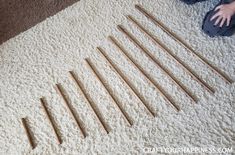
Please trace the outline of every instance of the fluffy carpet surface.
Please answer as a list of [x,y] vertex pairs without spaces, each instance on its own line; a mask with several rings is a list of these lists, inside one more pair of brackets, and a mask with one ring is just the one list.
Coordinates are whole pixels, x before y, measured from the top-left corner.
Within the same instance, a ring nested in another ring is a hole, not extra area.
[[[143,154],[144,147],[230,147],[234,145],[235,122],[234,124],[235,84],[227,84],[221,78],[188,52],[134,8],[134,4],[140,4],[185,40],[199,53],[208,59],[235,80],[235,36],[228,38],[209,38],[201,32],[201,23],[206,12],[212,8],[218,1],[209,1],[190,6],[184,4],[177,0],[118,0],[83,0],[71,6],[30,29],[0,45],[0,150],[0,154]],[[132,15],[161,40],[177,55],[190,66],[209,84],[217,90],[213,95],[209,93],[195,81],[178,65],[131,23],[125,17],[128,13]],[[117,29],[117,24],[122,24],[133,34],[178,78],[201,100],[195,105],[171,80],[162,73],[160,69]],[[182,110],[178,113],[169,105],[146,79],[107,39],[108,35],[113,35],[124,44],[127,50],[160,85],[170,93]],[[97,45],[103,47],[112,59],[128,77],[143,95],[157,114],[157,118],[152,118],[146,111],[142,104],[128,88],[126,84],[120,79],[101,55],[96,52]],[[110,97],[83,60],[88,57],[92,60],[120,100],[121,104],[134,121],[134,125],[129,127]],[[111,132],[107,135],[101,127],[82,94],[69,75],[70,70],[74,71],[81,79],[89,93],[101,111],[105,120],[111,128]],[[83,123],[88,134],[87,138],[83,139],[76,123],[69,114],[63,101],[54,88],[56,83],[61,83],[66,90],[70,101]],[[50,125],[42,108],[39,99],[43,96],[47,98],[48,105],[62,136],[63,143],[58,145]],[[35,136],[37,147],[31,150],[20,119],[27,116],[30,122],[30,126]]]

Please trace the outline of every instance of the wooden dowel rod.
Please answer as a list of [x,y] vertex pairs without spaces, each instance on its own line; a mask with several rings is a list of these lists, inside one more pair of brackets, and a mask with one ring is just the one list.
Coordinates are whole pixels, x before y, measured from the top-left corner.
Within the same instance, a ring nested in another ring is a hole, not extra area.
[[32,133],[32,131],[31,131],[26,119],[28,118],[21,118],[22,124],[26,134],[31,147],[33,150],[36,146],[36,143],[33,138]]
[[144,95],[141,95],[136,88],[124,74],[114,63],[109,57],[106,53],[101,47],[97,47],[97,51],[106,59],[114,70],[119,76],[127,85],[134,93],[138,98],[144,106],[145,108],[149,113],[150,114],[154,117],[156,117],[157,116],[153,110],[151,108],[148,103],[143,96]]
[[93,111],[99,122],[102,127],[106,132],[108,135],[111,130],[107,124],[106,124],[99,111],[95,108],[95,104],[91,97],[86,91],[85,87],[84,86],[80,80],[75,74],[73,71],[69,71],[70,74],[72,78],[75,82],[81,91],[87,102]]
[[120,111],[129,125],[132,126],[133,124],[133,122],[127,112],[120,106],[120,102],[119,101],[107,83],[99,72],[95,66],[91,61],[90,59],[86,58],[85,60],[87,63],[89,67],[93,72],[96,77],[100,82],[106,90],[111,97],[113,101]]
[[56,89],[58,93],[62,98],[72,118],[74,119],[82,134],[82,136],[84,139],[87,135],[84,128],[83,128],[79,119],[78,120],[78,116],[76,116],[76,112],[74,111],[72,106],[67,99],[66,95],[64,94],[64,90],[61,84],[57,83],[59,84],[56,84]]
[[[191,93],[190,90],[187,89],[173,74],[164,66],[160,63],[160,61],[156,59],[157,60],[157,64],[158,66],[165,74],[166,75],[171,78],[172,81],[180,88],[184,91],[187,96],[195,102],[199,101],[198,100],[198,98]],[[123,44],[122,46],[118,40],[111,36],[109,36],[109,38],[114,45],[120,50],[127,59],[128,60],[140,68],[141,68],[141,67],[127,51],[123,46]]]
[[41,104],[43,108],[49,122],[53,129],[53,131],[56,137],[58,143],[61,144],[62,144],[63,141],[62,140],[59,134],[58,129],[55,124],[55,122],[54,122],[52,117],[47,108],[47,104],[46,106],[47,103],[45,98],[43,96],[41,99],[40,97]]
[[[216,91],[203,80],[187,65],[179,58],[169,49],[159,41],[156,42],[154,42],[157,45],[172,58],[180,65],[182,66],[185,71],[191,75],[191,77],[192,77],[207,90],[211,93],[213,94]],[[157,62],[157,61],[153,54],[142,45],[141,44],[135,37],[126,30],[123,26],[119,25],[118,24],[118,29],[128,37],[136,46],[144,52],[155,62]],[[156,37],[155,40],[156,41]]]
[[174,33],[166,26],[158,20],[152,15],[145,10],[142,6],[138,5],[135,5],[135,8],[138,10],[154,23],[155,25],[159,27],[166,33],[182,46],[190,52],[202,62],[206,64],[210,69],[218,74],[222,79],[231,84],[235,81],[231,79],[231,78],[218,68],[215,66],[209,61],[205,58],[199,54],[194,50],[182,39],[177,35]]

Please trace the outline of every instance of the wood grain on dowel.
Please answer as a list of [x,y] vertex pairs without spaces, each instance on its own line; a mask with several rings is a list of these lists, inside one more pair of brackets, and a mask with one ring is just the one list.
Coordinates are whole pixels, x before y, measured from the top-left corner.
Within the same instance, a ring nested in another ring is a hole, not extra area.
[[95,115],[99,121],[99,122],[102,127],[106,132],[108,135],[111,130],[110,127],[106,124],[100,112],[99,112],[97,107],[96,107],[94,102],[91,97],[86,91],[85,87],[84,86],[78,77],[78,75],[77,77],[73,71],[69,71],[70,74],[72,78],[75,82],[81,91],[87,102],[93,111]]
[[[178,80],[166,67],[161,64],[159,60],[155,59],[157,60],[157,65],[165,74],[166,75],[180,88],[184,91],[187,96],[195,102],[199,101],[198,100],[198,98],[192,94],[192,92],[185,87],[181,82],[181,81]],[[109,38],[114,45],[116,45],[116,46],[123,54],[127,59],[128,60],[130,61],[137,66],[139,67],[137,68],[142,68],[134,59],[127,51],[124,47],[118,40],[111,36],[109,36]],[[143,68],[142,70],[144,70]]]
[[132,126],[133,124],[133,122],[127,112],[121,107],[120,102],[116,96],[115,93],[114,94],[110,87],[107,83],[103,77],[99,72],[95,66],[91,61],[90,59],[86,58],[85,60],[90,68],[93,72],[96,77],[100,82],[106,90],[111,97],[113,101],[120,111],[129,125]]
[[72,106],[69,102],[64,92],[64,90],[61,84],[56,84],[56,89],[58,93],[62,98],[72,118],[74,119],[82,134],[82,136],[84,139],[87,135],[87,133],[86,133],[84,128],[82,127],[80,119],[79,119],[77,115],[76,117],[76,112],[75,112],[73,107]]
[[[200,84],[208,91],[213,94],[215,91],[212,87],[208,85],[205,81],[201,79],[195,71],[194,71],[186,64],[179,58],[169,49],[158,40],[157,41],[155,37],[154,43],[158,46],[172,58],[180,65],[182,66],[184,70],[188,73]],[[135,37],[122,26],[120,25],[118,25],[118,29],[128,37],[136,46],[144,52],[156,63],[157,63],[157,61],[154,55],[141,44]]]
[[[128,61],[134,65],[136,69],[140,71],[150,83],[154,85],[156,90],[162,95],[164,99],[168,102],[178,111],[180,110],[179,106],[177,105],[173,99],[159,84],[159,83],[156,82],[150,75],[150,74],[145,71],[139,64],[134,61],[133,60],[127,53],[122,51],[123,53],[126,57]],[[114,43],[113,40],[114,42],[114,38],[113,37],[109,37],[109,38],[114,44],[115,45],[117,46],[117,44],[115,44],[117,40],[116,39]],[[117,47],[120,48],[120,47],[121,46]],[[123,47],[122,49],[124,49]],[[125,55],[126,54],[128,55]]]
[[22,124],[26,134],[31,147],[33,150],[36,146],[36,143],[33,138],[32,131],[31,131],[29,126],[27,122],[27,118],[21,118]]
[[190,52],[202,62],[206,64],[210,69],[218,74],[222,79],[231,84],[235,81],[231,79],[231,78],[218,68],[215,66],[209,61],[205,58],[199,54],[194,50],[182,39],[177,35],[174,33],[167,27],[161,22],[155,18],[152,14],[148,13],[148,11],[141,6],[139,5],[135,5],[135,8],[138,10],[154,23],[155,25],[159,27],[166,33],[182,46]]
[[62,144],[63,141],[62,140],[59,134],[58,128],[56,126],[55,122],[54,122],[52,117],[47,108],[47,104],[46,106],[47,103],[45,98],[43,97],[39,99],[41,100],[40,101],[45,113],[48,120],[50,124],[53,129],[53,131],[56,137],[58,143],[61,144]]
[[141,93],[139,93],[137,88],[133,85],[127,77],[114,63],[109,57],[105,51],[100,47],[97,47],[97,51],[107,60],[114,70],[127,85],[134,93],[138,98],[144,106],[149,113],[150,114],[154,117],[156,117],[157,116],[153,110],[151,108],[146,100]]

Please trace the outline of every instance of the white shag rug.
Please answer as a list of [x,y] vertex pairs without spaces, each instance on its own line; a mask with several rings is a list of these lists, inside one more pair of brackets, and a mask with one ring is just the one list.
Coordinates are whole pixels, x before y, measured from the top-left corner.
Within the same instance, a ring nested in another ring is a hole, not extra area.
[[[194,57],[134,8],[134,4],[140,4],[190,44],[199,53],[208,59],[235,80],[235,36],[223,38],[210,38],[203,34],[200,29],[203,17],[218,1],[209,1],[190,6],[186,5],[177,0],[82,0],[32,28],[11,39],[0,46],[0,154],[16,155],[21,154],[133,154],[144,154],[144,148],[171,147],[177,148],[186,147],[200,147],[204,148],[219,147],[234,147],[235,120],[234,108],[235,100],[235,84],[227,84],[206,66]],[[126,14],[131,14],[140,21],[147,28],[158,37],[184,61],[188,64],[206,81],[216,89],[215,95],[210,94],[196,82],[171,59],[131,23],[125,18]],[[115,27],[121,23],[136,36],[157,57],[195,94],[199,97],[200,101],[196,105],[168,78],[137,48]],[[113,35],[124,43],[128,50],[136,59],[173,97],[181,108],[181,112],[176,112],[160,95],[138,70],[125,59],[107,39],[108,35]],[[114,61],[133,82],[149,102],[151,107],[157,112],[157,117],[153,118],[148,114],[141,103],[128,88],[124,82],[113,72],[109,65],[96,51],[97,45],[105,48]],[[129,127],[107,93],[84,63],[86,57],[91,58],[119,98],[123,106],[134,121],[134,125]],[[102,129],[78,88],[68,74],[68,70],[73,70],[80,76],[88,91],[92,96],[112,130],[108,136]],[[61,83],[67,91],[71,102],[84,124],[88,137],[83,139],[75,122],[69,114],[63,101],[54,88],[56,83]],[[42,96],[46,97],[51,111],[59,127],[64,142],[60,145],[57,144],[55,137],[43,111],[39,100]],[[29,118],[31,126],[37,142],[37,147],[32,151],[21,123],[21,118],[26,116]]]

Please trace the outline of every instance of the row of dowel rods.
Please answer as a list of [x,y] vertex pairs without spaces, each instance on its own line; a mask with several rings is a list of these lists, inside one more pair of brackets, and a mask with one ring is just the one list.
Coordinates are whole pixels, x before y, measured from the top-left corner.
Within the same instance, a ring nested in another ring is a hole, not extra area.
[[[181,109],[178,106],[168,93],[153,79],[140,65],[135,62],[130,60],[129,58],[128,60],[133,63],[136,68],[143,74],[150,83],[154,85],[156,89],[170,104],[178,111]],[[100,48],[99,49],[102,51],[105,51]],[[108,57],[107,55],[106,53],[106,57]]]
[[[72,106],[69,102],[65,94],[65,91],[61,84],[56,84],[56,90],[63,100],[72,118],[74,119],[82,134],[83,139],[84,138],[88,135],[87,134],[83,128],[77,114]],[[70,73],[73,79],[74,79],[81,90],[86,99],[103,127],[105,129],[106,133],[109,133],[109,130],[106,124],[101,117],[98,111],[94,107],[94,103],[91,99],[91,98],[86,92],[86,91],[83,86],[79,80],[75,75],[73,71],[68,72]],[[43,96],[40,100],[42,106],[48,120],[52,128],[58,143],[61,144],[62,144],[63,141],[62,140],[58,130],[49,111],[48,111],[46,99]],[[22,123],[24,128],[31,147],[33,150],[36,146],[36,144],[29,126],[26,120],[26,118],[22,118]],[[131,121],[130,124],[131,125],[132,125]]]
[[[183,85],[168,69],[161,64],[159,60],[155,59],[157,60],[156,62],[158,66],[161,70],[162,71],[168,76],[170,77],[175,84],[179,86],[179,88],[181,88],[186,94],[189,98],[196,102],[198,101],[197,97],[192,94],[192,92],[190,92],[190,90]],[[117,47],[124,55],[124,56],[139,68],[143,68],[142,67],[136,63],[134,59],[127,51],[119,41],[113,37],[111,36],[109,36],[109,38],[113,44],[117,46]],[[143,70],[145,69],[141,69]]]
[[[176,41],[195,56],[196,56],[209,67],[228,83],[233,83],[233,80],[227,75],[221,71],[207,60],[197,53],[184,41],[178,36],[170,30],[164,24],[157,20],[154,16],[147,12],[144,8],[139,5],[135,5],[135,8],[145,15],[149,19],[157,26],[161,28],[165,32]],[[185,71],[191,75],[194,79],[211,93],[215,92],[214,88],[213,88],[200,78],[198,74],[194,71],[186,64],[179,58],[168,48],[149,31],[142,26],[139,22],[130,15],[126,17],[133,23],[155,43],[159,47],[176,61],[180,65],[184,68]],[[187,96],[194,101],[197,102],[198,98],[179,80],[164,66],[162,65],[160,61],[129,32],[122,26],[118,24],[118,29],[123,33],[159,67],[182,91],[184,91]],[[154,85],[157,91],[178,111],[181,109],[179,107],[171,97],[134,59],[127,51],[124,47],[118,40],[111,36],[108,36],[109,40],[113,43],[126,58],[130,62],[141,72],[150,83]],[[108,55],[101,47],[97,47],[97,51],[106,59],[114,70],[140,100],[144,106],[151,115],[155,117],[156,115],[149,105],[147,101],[122,71],[118,68]],[[120,102],[117,97],[93,63],[92,63],[90,59],[85,59],[89,67],[99,81],[112,99],[112,100],[120,111],[127,122],[131,126],[134,124],[128,113],[121,107]],[[73,71],[69,71],[70,75],[77,85],[81,91],[87,102],[93,111],[100,124],[104,130],[108,133],[110,132],[110,128],[104,120],[102,115],[89,94],[87,92],[84,86],[80,80]],[[56,89],[58,93],[62,98],[71,116],[76,122],[82,134],[82,137],[85,138],[87,134],[81,124],[81,121],[72,106],[69,102],[65,94],[65,90],[63,88],[61,84],[56,84]],[[52,128],[58,143],[60,144],[63,142],[61,138],[58,130],[50,112],[48,111],[46,99],[43,96],[40,101],[45,113],[48,120]],[[36,146],[36,143],[33,137],[33,135],[26,118],[22,118],[21,120],[31,147],[33,150]]]
[[195,56],[201,61],[204,63],[215,72],[223,79],[230,84],[234,82],[231,78],[215,66],[211,63],[205,58],[196,52],[184,41],[179,36],[174,33],[167,27],[153,16],[152,14],[148,13],[148,11],[139,5],[135,5],[135,8],[138,10],[154,23],[155,25],[159,27],[166,33],[171,37],[177,42],[190,52]]
[[[179,58],[169,49],[159,41],[155,42],[159,46],[170,56],[180,65],[184,68],[184,70],[188,73],[199,83],[211,93],[214,93],[215,91],[212,87],[208,85],[205,81],[201,79],[195,71],[194,71],[186,64]],[[142,45],[128,30],[127,32],[127,29],[120,25],[118,25],[118,29],[128,37],[137,47],[145,53],[157,64],[157,61],[153,54]],[[156,41],[156,39],[154,40]]]
[[[52,128],[58,143],[61,144],[62,144],[63,141],[62,140],[59,134],[59,132],[51,115],[49,111],[48,111],[46,99],[43,97],[41,98],[40,99],[40,100],[42,107],[49,122]],[[29,125],[26,120],[26,118],[22,118],[22,123],[24,128],[30,144],[33,150],[36,147],[36,143],[34,137],[33,139],[33,134],[31,130],[30,129]]]
[[101,74],[100,74],[95,66],[90,60],[91,59],[85,59],[85,60],[90,68],[93,72],[94,74],[97,78],[102,84],[104,88],[105,88],[107,92],[111,97],[113,101],[116,105],[120,111],[123,115],[126,120],[131,127],[133,125],[133,123],[130,117],[126,111],[120,106],[120,102],[119,101],[109,86],[105,81]]
[[114,63],[105,52],[102,48],[98,47],[97,46],[97,51],[106,59],[115,71],[128,86],[140,100],[143,104],[147,111],[154,117],[156,116],[155,112],[153,111],[146,100],[141,94],[142,93],[139,93],[137,89],[130,81],[125,75]]
[[[57,127],[50,112],[49,111],[47,106],[47,102],[45,98],[46,97],[41,97],[43,98],[40,98],[41,105],[48,120],[48,121],[50,124],[53,130],[53,132],[55,136],[58,143],[58,144],[62,144],[63,141],[60,135]],[[30,144],[33,150],[36,146],[36,144],[34,139],[33,138],[32,132],[29,127],[28,122],[27,124],[26,118],[22,118],[22,123],[25,130]]]
[[[90,68],[94,73],[94,74],[104,87],[108,93],[111,97],[113,101],[119,109],[130,126],[132,126],[133,122],[130,117],[127,113],[120,105],[120,103],[117,98],[111,90],[111,89],[107,84],[102,76],[98,71],[94,64],[88,59],[85,59],[85,60]],[[89,104],[95,114],[101,125],[108,134],[110,132],[110,128],[108,127],[107,123],[105,123],[103,118],[100,113],[95,106],[95,104],[91,97],[87,92],[85,88],[79,78],[77,77],[73,71],[69,71],[70,74],[72,78],[75,82],[81,91],[86,100]],[[70,114],[75,121],[79,128],[82,134],[82,135],[84,139],[87,135],[85,131],[82,126],[77,114],[72,106],[69,102],[66,96],[65,91],[61,84],[56,84],[56,89],[58,94],[60,95],[64,102]],[[151,109],[148,105],[146,101],[141,94],[137,92],[136,88],[134,88],[133,84],[132,86],[125,76],[114,64],[107,56],[102,50],[101,52],[109,62],[115,70],[122,78],[134,92],[137,96],[143,103],[152,116],[156,116],[156,115]],[[40,100],[42,106],[48,120],[53,130],[53,131],[58,143],[60,144],[63,142],[60,136],[57,128],[49,111],[48,111],[46,99],[43,96]],[[25,118],[22,118],[22,122],[28,138],[30,144],[33,149],[36,147],[36,144],[32,137],[33,137],[32,133],[27,123]]]
[[[166,100],[178,111],[180,110],[180,109],[166,91],[145,71],[144,70],[139,64],[135,62],[133,58],[128,54],[124,48],[115,38],[110,36],[109,38],[112,42],[114,44],[117,46],[130,62],[132,62],[135,66],[155,87]],[[156,116],[155,112],[151,109],[147,102],[144,98],[137,90],[127,77],[124,74],[114,63],[104,51],[101,47],[97,47],[98,50],[109,63],[116,72],[135,94],[141,101],[150,114],[155,117]],[[113,101],[119,109],[130,126],[134,124],[133,123],[130,117],[127,113],[120,105],[120,103],[117,98],[111,90],[111,89],[105,81],[101,74],[100,74],[95,66],[89,59],[85,59],[88,65],[93,72],[94,74],[101,83],[111,97]],[[94,101],[91,99],[90,95],[86,92],[85,88],[82,83],[73,71],[69,71],[69,73],[80,89],[85,98],[94,112],[101,125],[108,134],[110,130],[108,126],[104,121],[102,117],[100,112],[95,107]],[[74,109],[70,103],[69,102],[65,94],[65,92],[61,84],[56,84],[56,89],[58,93],[62,98],[69,112],[75,121],[79,128],[82,134],[82,135],[84,139],[87,135],[85,131],[81,125],[81,122],[73,109]],[[53,131],[59,144],[61,144],[62,140],[57,129],[52,117],[48,110],[45,98],[41,98],[40,100],[43,108],[48,119],[53,129]],[[28,138],[31,145],[34,149],[36,145],[32,138],[32,136],[29,131],[30,130],[24,118],[22,120]],[[160,64],[159,67],[161,67]]]

